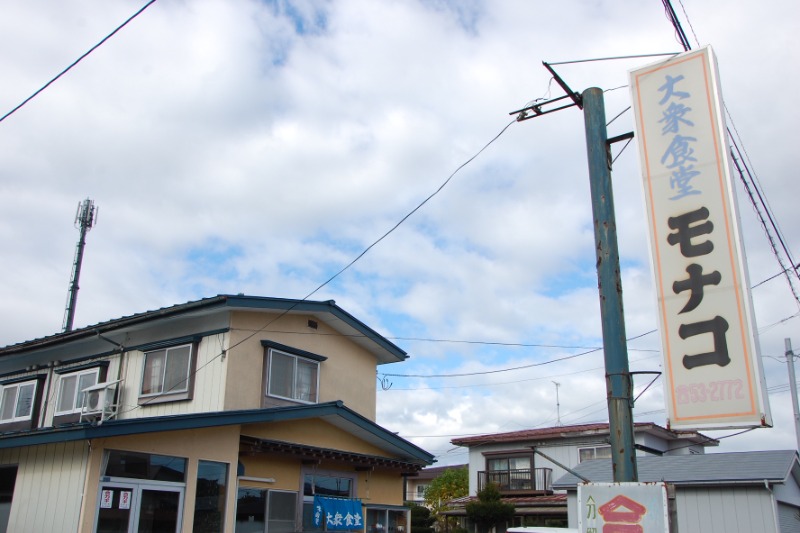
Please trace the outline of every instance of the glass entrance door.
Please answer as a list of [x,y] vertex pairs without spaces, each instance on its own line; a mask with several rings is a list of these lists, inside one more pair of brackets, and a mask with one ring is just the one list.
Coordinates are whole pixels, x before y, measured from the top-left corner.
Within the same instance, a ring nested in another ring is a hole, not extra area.
[[96,533],[177,533],[180,527],[183,492],[183,488],[131,483],[101,483],[96,524]]
[[180,492],[147,489],[142,489],[140,493],[140,500],[137,533],[176,533],[178,529],[180,510]]

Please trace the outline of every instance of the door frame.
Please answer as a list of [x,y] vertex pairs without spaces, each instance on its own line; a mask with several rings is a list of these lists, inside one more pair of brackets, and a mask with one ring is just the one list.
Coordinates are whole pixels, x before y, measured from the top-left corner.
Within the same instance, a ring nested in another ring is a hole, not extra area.
[[94,529],[96,533],[99,523],[99,516],[101,509],[102,492],[104,488],[125,489],[130,489],[132,493],[128,529],[128,533],[134,533],[138,531],[140,515],[141,494],[143,490],[178,493],[179,497],[176,524],[176,533],[180,532],[182,528],[186,483],[155,482],[148,480],[139,480],[127,478],[105,477],[98,483],[95,511]]

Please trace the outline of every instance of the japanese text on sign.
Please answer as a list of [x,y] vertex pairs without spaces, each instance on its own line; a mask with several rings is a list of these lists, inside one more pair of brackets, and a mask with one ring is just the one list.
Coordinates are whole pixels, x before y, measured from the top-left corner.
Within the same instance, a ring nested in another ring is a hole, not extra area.
[[715,63],[710,46],[631,72],[631,87],[636,118],[636,135],[640,151],[663,346],[669,426],[675,428],[750,427],[771,424],[754,331],[743,252],[737,224],[735,195],[731,185],[724,124],[720,114],[720,101]]

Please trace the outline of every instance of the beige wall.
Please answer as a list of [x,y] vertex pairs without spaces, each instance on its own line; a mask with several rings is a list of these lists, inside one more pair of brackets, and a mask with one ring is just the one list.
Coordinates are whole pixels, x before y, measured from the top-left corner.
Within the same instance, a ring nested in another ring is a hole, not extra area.
[[[242,434],[255,437],[368,455],[386,456],[386,452],[330,424],[318,419],[313,420],[284,422],[260,426],[242,426]],[[352,465],[331,461],[324,461],[315,467],[317,471],[340,472],[350,475],[357,473],[356,480],[357,497],[363,499],[365,504],[403,505],[403,479],[399,471],[378,470],[370,472],[355,472]],[[242,458],[248,477],[274,478],[277,482],[269,488],[301,491],[302,466],[299,461],[276,456]]]
[[226,531],[232,531],[235,518],[236,492],[236,475],[239,445],[239,426],[222,427],[139,435],[92,440],[92,450],[86,480],[86,487],[80,531],[90,533],[95,529],[96,505],[102,462],[105,450],[112,449],[183,457],[188,459],[183,514],[183,531],[191,531],[196,490],[197,462],[202,459],[227,463],[229,467],[226,510]]
[[386,452],[320,419],[304,420],[281,422],[258,426],[252,425],[242,426],[242,434],[264,439],[268,439],[356,453],[385,456]]
[[[261,340],[269,340],[329,358],[320,365],[319,402],[342,400],[347,407],[374,421],[376,412],[376,360],[370,353],[310,315],[286,315],[237,312],[231,318],[230,347],[227,356],[227,375],[228,385],[225,392],[225,409],[251,409],[261,407],[263,391],[264,359],[264,349],[261,345]],[[308,327],[308,319],[316,320],[319,326],[316,330]]]

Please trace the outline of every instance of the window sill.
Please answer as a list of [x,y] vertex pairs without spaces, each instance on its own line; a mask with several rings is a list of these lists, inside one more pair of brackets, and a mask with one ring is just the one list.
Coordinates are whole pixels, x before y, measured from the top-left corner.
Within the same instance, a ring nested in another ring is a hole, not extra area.
[[6,421],[0,422],[0,433],[10,432],[14,431],[27,430],[33,429],[33,423],[32,419],[25,419],[27,420]]
[[162,404],[167,403],[192,400],[192,394],[188,391],[183,391],[185,392],[163,394],[145,395],[140,395],[138,399],[138,405],[142,407],[150,405]]

